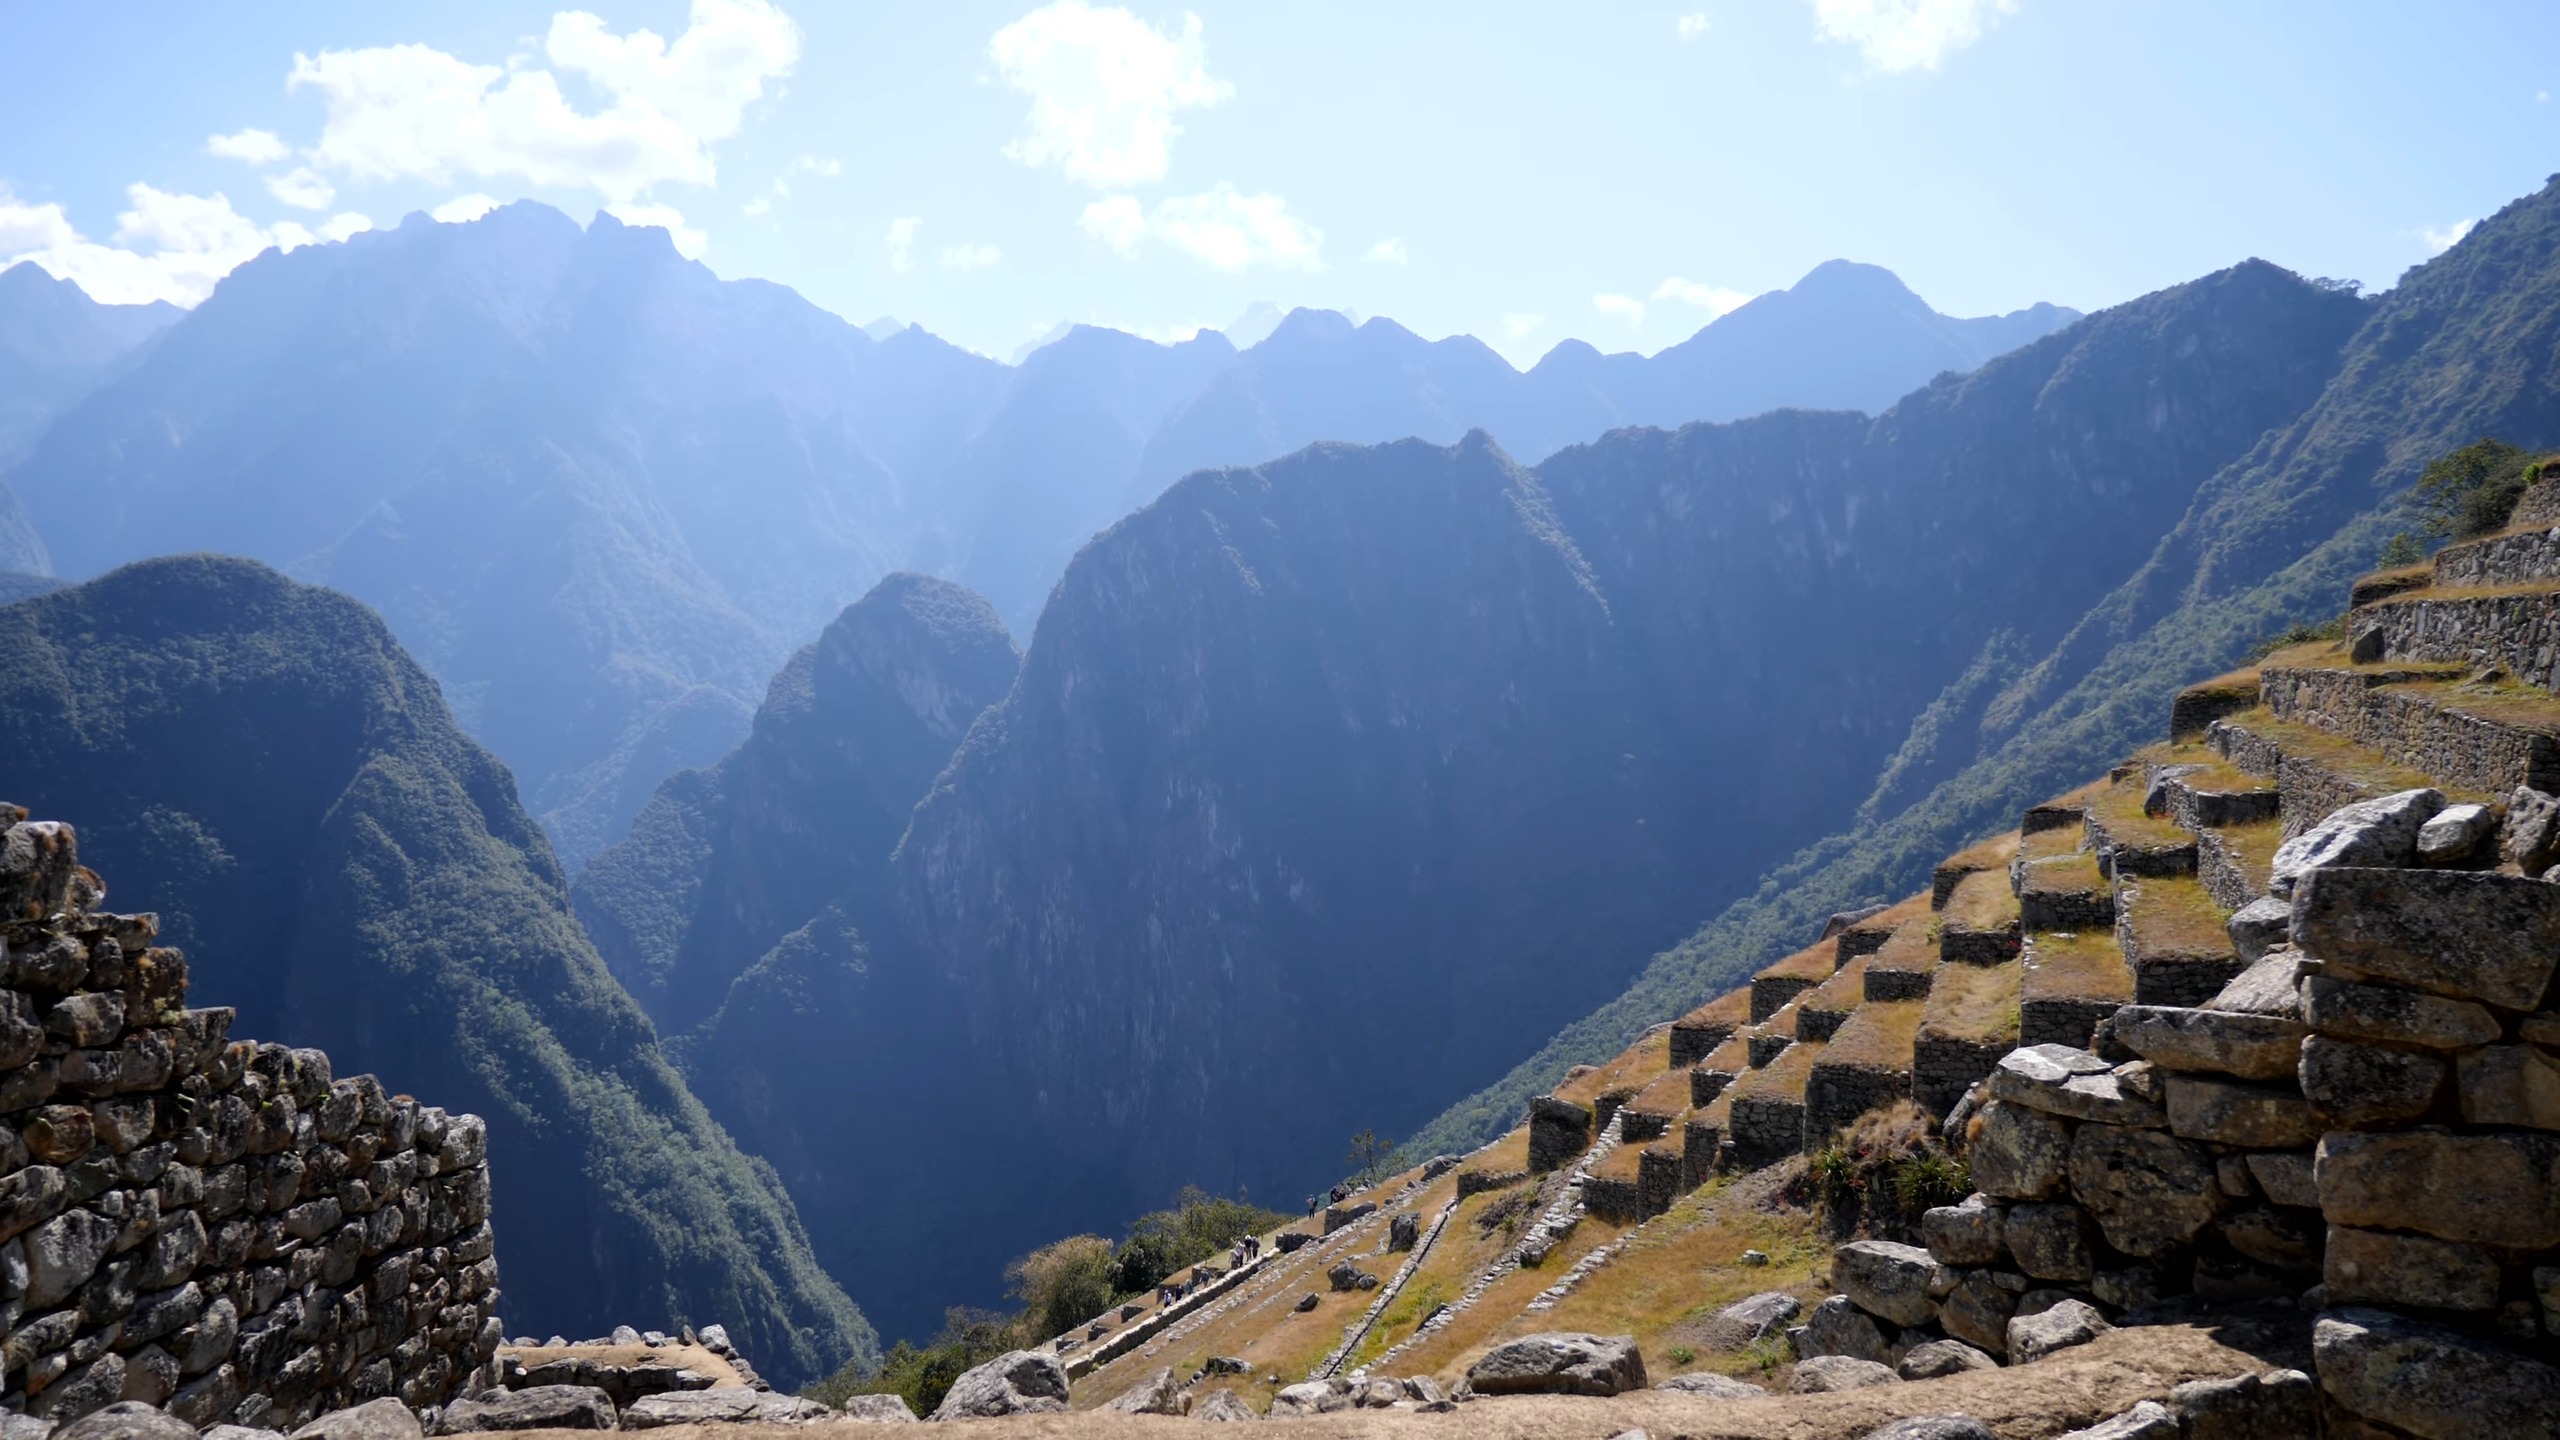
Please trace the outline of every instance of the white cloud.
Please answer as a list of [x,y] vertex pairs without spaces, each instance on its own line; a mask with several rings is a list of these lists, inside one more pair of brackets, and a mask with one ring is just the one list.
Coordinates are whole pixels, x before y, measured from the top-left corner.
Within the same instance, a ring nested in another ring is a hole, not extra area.
[[1139,241],[1146,233],[1147,223],[1143,208],[1133,196],[1117,195],[1089,203],[1079,217],[1079,226],[1124,256],[1134,256]]
[[268,177],[265,182],[267,190],[280,202],[296,208],[316,211],[325,209],[335,197],[335,189],[326,179],[305,165],[282,175]]
[[964,244],[942,248],[937,255],[938,263],[945,268],[965,270],[984,268],[998,264],[1002,257],[999,247],[986,244]]
[[111,244],[80,236],[59,204],[27,205],[0,188],[0,269],[29,259],[58,277],[73,279],[96,300],[107,303],[143,303],[159,299],[190,306],[205,299],[224,275],[268,248],[291,249],[316,242],[312,231],[291,221],[263,228],[238,213],[224,195],[198,196],[165,192],[143,183],[127,187],[129,209],[121,213]]
[[467,223],[478,219],[498,207],[498,202],[489,195],[474,193],[454,197],[432,208],[429,213],[433,220],[443,223]]
[[1032,98],[1021,134],[1004,148],[1005,155],[1031,167],[1055,166],[1069,179],[1101,189],[1161,180],[1167,172],[1170,143],[1182,130],[1173,117],[1181,110],[1215,105],[1233,96],[1233,87],[1204,70],[1200,18],[1186,13],[1179,34],[1163,34],[1120,7],[1094,8],[1080,0],[1056,0],[995,33],[988,54],[1008,86]]
[[1627,295],[1610,293],[1603,293],[1593,296],[1594,307],[1605,315],[1617,316],[1626,319],[1632,328],[1641,328],[1645,311],[1645,302]]
[[709,246],[705,231],[687,225],[680,211],[669,205],[653,203],[627,203],[607,207],[607,213],[629,226],[665,229],[678,253],[689,259],[699,259]]
[[321,238],[331,241],[343,241],[355,234],[371,230],[375,228],[370,218],[360,213],[344,212],[333,217],[321,226],[319,232]]
[[1753,298],[1742,292],[1720,287],[1713,287],[1674,276],[1665,279],[1652,294],[1652,300],[1675,300],[1709,312],[1710,318],[1719,318]]
[[2442,253],[2461,241],[2479,222],[2474,218],[2462,220],[2447,226],[2422,228],[2419,233],[2430,254]]
[[1856,45],[1871,70],[1888,73],[1935,69],[1943,58],[1974,43],[2000,16],[2014,12],[2016,0],[1812,0],[1820,39]]
[[921,224],[920,217],[907,216],[893,219],[887,227],[886,238],[891,268],[895,271],[904,272],[911,268],[913,242]]
[[555,69],[583,76],[608,102],[592,115],[569,103],[554,72],[511,60],[507,67],[474,64],[419,43],[297,55],[287,85],[320,91],[327,109],[322,137],[308,154],[318,167],[359,181],[506,175],[538,185],[591,188],[620,204],[661,183],[711,184],[716,176],[712,147],[738,133],[746,107],[797,64],[801,39],[798,27],[768,0],[691,0],[688,28],[671,43],[645,28],[617,36],[595,15],[570,10],[554,14],[542,52]]
[[764,196],[758,196],[749,200],[743,207],[743,213],[749,217],[761,216],[771,211],[773,207],[771,199]]
[[1693,41],[1703,36],[1709,30],[1709,17],[1701,12],[1693,12],[1679,16],[1676,22],[1677,34],[1682,41]]
[[272,132],[249,127],[230,135],[208,136],[205,147],[206,153],[215,157],[242,161],[254,165],[266,165],[280,162],[289,156],[291,150]]
[[1319,252],[1323,233],[1288,212],[1284,198],[1274,194],[1244,194],[1223,182],[1206,193],[1159,200],[1149,212],[1130,196],[1112,196],[1085,206],[1079,226],[1125,256],[1135,256],[1140,240],[1150,238],[1184,251],[1217,269],[1236,271],[1263,263],[1282,269],[1323,269]]
[[1507,338],[1518,339],[1536,330],[1544,323],[1545,317],[1539,313],[1507,313],[1501,319]]
[[1364,254],[1363,259],[1368,262],[1401,265],[1409,264],[1409,252],[1405,242],[1399,237],[1390,237],[1378,241]]
[[811,155],[803,155],[793,165],[793,169],[829,178],[839,177],[842,172],[841,162],[833,158],[822,158]]

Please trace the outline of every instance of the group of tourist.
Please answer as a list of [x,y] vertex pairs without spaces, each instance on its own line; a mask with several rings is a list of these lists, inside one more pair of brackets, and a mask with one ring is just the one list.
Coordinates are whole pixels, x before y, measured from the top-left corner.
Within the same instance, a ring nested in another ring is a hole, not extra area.
[[1158,1286],[1154,1297],[1159,1308],[1169,1308],[1205,1285],[1226,1275],[1248,1263],[1260,1259],[1263,1247],[1259,1236],[1249,1235],[1233,1243],[1228,1252],[1229,1268],[1223,1271],[1207,1263],[1194,1266],[1181,1277],[1168,1280]]
[[1322,1196],[1311,1195],[1305,1198],[1306,1214],[1314,1215],[1321,1206],[1328,1204],[1340,1204],[1353,1190],[1348,1184],[1338,1183]]

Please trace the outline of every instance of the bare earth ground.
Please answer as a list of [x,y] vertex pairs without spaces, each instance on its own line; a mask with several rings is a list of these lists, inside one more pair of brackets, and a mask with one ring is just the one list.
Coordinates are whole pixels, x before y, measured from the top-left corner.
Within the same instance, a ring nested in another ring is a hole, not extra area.
[[[1273,1422],[1294,1440],[1375,1435],[1407,1440],[1526,1440],[1526,1436],[1602,1440],[1638,1426],[1656,1440],[1854,1440],[1897,1418],[1961,1412],[1983,1421],[2003,1440],[2044,1440],[2119,1413],[2146,1399],[2163,1400],[2178,1383],[2308,1365],[2307,1325],[2235,1319],[2115,1330],[2091,1343],[2036,1364],[1842,1393],[1730,1402],[1652,1390],[1606,1399],[1535,1396],[1479,1399],[1446,1414],[1358,1411]],[[1201,1423],[1184,1418],[1074,1412],[960,1423],[949,1430],[996,1440],[1103,1440],[1107,1437],[1203,1437]],[[852,1440],[881,1434],[875,1427],[844,1422],[807,1427],[686,1426],[652,1432],[665,1440]]]

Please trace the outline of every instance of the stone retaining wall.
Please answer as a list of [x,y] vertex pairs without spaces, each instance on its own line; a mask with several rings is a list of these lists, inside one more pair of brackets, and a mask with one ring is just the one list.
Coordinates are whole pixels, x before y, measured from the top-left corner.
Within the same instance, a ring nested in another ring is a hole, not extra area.
[[2406,598],[2357,611],[2350,619],[2350,628],[2360,641],[2368,634],[2378,636],[2382,656],[2392,660],[2466,664],[2496,663],[2529,684],[2550,688],[2560,683],[2560,592],[2544,591],[2527,593],[2458,595],[2439,598]]
[[2312,725],[2388,755],[2446,786],[2500,795],[2523,783],[2547,791],[2560,790],[2560,737],[2501,723],[2463,712],[2449,697],[2445,703],[2368,683],[2366,677],[2349,670],[2269,669],[2263,680],[2267,708],[2280,719]]
[[0,1357],[7,1369],[0,1407],[65,1421],[122,1398],[150,1401],[199,1426],[230,1422],[289,1430],[321,1412],[388,1395],[417,1407],[443,1403],[469,1384],[486,1384],[499,1333],[484,1124],[387,1093],[371,1075],[335,1080],[321,1051],[229,1039],[230,1009],[186,1009],[186,965],[176,950],[154,946],[155,919],[93,910],[104,888],[77,864],[74,832],[0,805]]
[[2433,559],[2433,583],[2440,587],[2514,585],[2560,577],[2560,528],[2498,536],[2444,547]]

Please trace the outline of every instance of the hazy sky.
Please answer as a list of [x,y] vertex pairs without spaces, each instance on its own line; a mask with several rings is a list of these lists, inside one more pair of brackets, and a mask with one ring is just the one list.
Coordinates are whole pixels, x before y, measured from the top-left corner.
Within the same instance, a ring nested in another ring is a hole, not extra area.
[[66,5],[0,0],[0,264],[28,256],[110,298],[194,300],[257,249],[524,197],[664,225],[721,275],[773,278],[858,322],[891,313],[1000,358],[1064,320],[1166,334],[1227,322],[1259,300],[1387,314],[1428,335],[1470,331],[1524,362],[1566,336],[1649,351],[1835,255],[1888,265],[1941,310],[1973,315],[2049,300],[2089,310],[2252,256],[2379,287],[2560,165],[2560,7],[2547,4],[2107,3],[2103,0],[1811,0],[1439,4],[1302,0],[1192,4],[596,0],[594,13],[495,0]]

